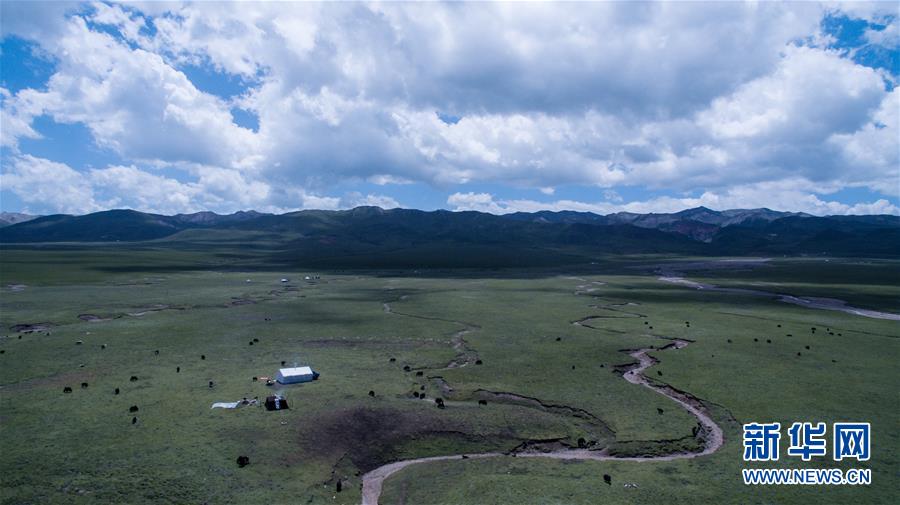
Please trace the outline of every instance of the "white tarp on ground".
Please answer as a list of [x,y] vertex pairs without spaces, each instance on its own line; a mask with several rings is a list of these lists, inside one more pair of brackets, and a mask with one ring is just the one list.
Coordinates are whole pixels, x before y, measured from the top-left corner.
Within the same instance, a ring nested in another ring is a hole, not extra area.
[[286,384],[307,382],[315,380],[318,374],[312,370],[309,366],[285,368],[279,370],[276,374],[275,378],[279,383]]
[[238,402],[221,402],[213,403],[211,407],[212,408],[218,408],[233,409],[238,407],[241,403],[240,401]]

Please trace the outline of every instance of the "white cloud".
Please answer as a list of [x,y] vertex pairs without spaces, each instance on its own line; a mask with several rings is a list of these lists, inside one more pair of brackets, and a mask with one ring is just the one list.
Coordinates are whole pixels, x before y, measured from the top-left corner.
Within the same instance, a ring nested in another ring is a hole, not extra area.
[[845,171],[853,174],[854,179],[863,181],[864,185],[888,195],[900,196],[900,130],[900,89],[896,88],[885,96],[879,107],[871,116],[871,120],[859,129],[851,133],[834,133],[828,139],[828,144],[838,150]]
[[[55,72],[45,87],[2,93],[2,145],[18,154],[19,140],[40,138],[32,122],[44,114],[57,122],[85,124],[97,145],[121,156],[120,166],[82,171],[103,200],[85,200],[84,209],[112,201],[161,209],[342,208],[353,202],[400,206],[390,195],[326,196],[338,182],[365,181],[384,186],[420,182],[440,188],[471,182],[537,189],[549,196],[562,185],[587,185],[610,191],[599,204],[560,201],[569,206],[654,208],[698,202],[745,207],[768,203],[819,212],[850,212],[853,207],[815,197],[846,187],[862,187],[895,199],[898,195],[898,93],[885,90],[886,73],[856,64],[844,53],[796,45],[796,40],[826,41],[819,27],[823,16],[838,11],[889,25],[866,33],[868,42],[897,51],[897,20],[883,4],[745,3],[621,3],[549,4],[163,3],[94,4],[89,8],[44,3],[38,8],[7,1],[1,32],[34,40],[55,60]],[[179,70],[186,64],[215,70],[244,84],[238,96],[220,97]],[[621,203],[613,189],[617,185],[684,192],[707,188],[703,197]],[[480,206],[498,213],[510,206],[483,194],[457,193],[451,205]],[[236,125],[229,110],[236,105],[259,117],[258,132]],[[140,187],[154,184],[169,189],[171,194]],[[437,113],[460,118],[444,123]],[[77,160],[59,159],[77,168]],[[768,196],[753,188],[770,188]]]
[[8,147],[18,152],[19,139],[24,138],[36,139],[42,137],[32,126],[33,119],[42,113],[42,107],[32,99],[35,93],[30,90],[25,90],[14,97],[6,88],[0,88],[0,146]]
[[363,195],[357,192],[351,192],[341,199],[340,206],[343,208],[352,208],[360,206],[373,206],[385,209],[390,209],[402,207],[398,201],[391,197],[384,195],[371,194]]
[[623,201],[623,199],[616,191],[612,190],[604,190],[603,193],[603,198],[608,201],[617,203]]
[[[62,123],[83,123],[89,128],[97,144],[115,151],[126,159],[176,161],[222,165],[237,167],[254,158],[257,140],[253,132],[233,124],[229,106],[214,96],[199,91],[183,73],[168,66],[159,55],[140,49],[131,49],[105,33],[91,30],[83,18],[75,16],[67,24],[65,32],[46,44],[58,59],[56,72],[49,80],[46,91],[26,89],[4,100],[4,114],[11,123],[19,122],[30,123],[34,117],[45,114]],[[17,126],[9,136],[34,136]],[[6,146],[16,144],[13,139],[3,141]]]
[[451,209],[457,211],[471,210],[496,214],[505,214],[515,212],[534,212],[542,210],[560,211],[567,210],[596,213],[603,215],[622,211],[638,213],[669,213],[700,206],[716,210],[723,210],[739,208],[768,208],[781,211],[804,212],[815,215],[887,214],[900,215],[900,207],[884,199],[850,205],[835,201],[822,200],[815,194],[797,188],[806,185],[799,181],[796,187],[776,187],[768,183],[732,188],[723,193],[706,192],[698,197],[659,197],[643,201],[619,202],[604,201],[598,202],[586,202],[571,200],[560,200],[547,202],[524,199],[495,199],[490,193],[454,193],[446,200]]
[[65,213],[85,213],[102,210],[102,206],[95,201],[92,187],[82,174],[63,164],[27,155],[13,158],[11,165],[2,175],[2,189],[14,192],[23,202]]
[[[273,188],[262,182],[248,179],[238,171],[200,165],[185,168],[192,174],[189,181],[183,181],[164,175],[153,169],[148,170],[132,166],[111,166],[78,171],[65,164],[29,155],[20,155],[13,158],[2,174],[2,188],[13,193],[24,202],[30,204],[39,212],[59,212],[80,214],[110,208],[130,208],[142,211],[166,214],[185,213],[209,210],[226,213],[241,209],[254,209],[267,212],[285,212],[302,208],[339,208],[340,199],[316,195],[299,188],[283,188],[282,206],[271,204]],[[391,199],[377,195],[358,198],[360,202],[391,203]]]
[[454,211],[473,211],[486,212],[496,214],[502,214],[519,211],[519,208],[510,208],[510,202],[506,201],[496,202],[491,194],[487,193],[473,193],[475,192],[461,193],[457,192],[448,197],[447,202]]
[[793,143],[820,141],[832,132],[856,131],[866,120],[870,111],[876,107],[885,93],[883,80],[876,71],[840,57],[837,53],[806,47],[788,47],[783,59],[772,74],[748,82],[731,95],[716,99],[709,109],[699,114],[698,123],[709,130],[715,137],[727,139],[743,139],[776,138]]

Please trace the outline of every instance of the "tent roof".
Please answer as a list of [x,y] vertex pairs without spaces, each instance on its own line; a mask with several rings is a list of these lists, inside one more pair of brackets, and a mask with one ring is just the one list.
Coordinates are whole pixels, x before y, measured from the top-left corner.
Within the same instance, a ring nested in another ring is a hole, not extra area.
[[301,367],[283,368],[279,370],[280,374],[284,377],[300,375],[311,375],[315,372],[308,366]]

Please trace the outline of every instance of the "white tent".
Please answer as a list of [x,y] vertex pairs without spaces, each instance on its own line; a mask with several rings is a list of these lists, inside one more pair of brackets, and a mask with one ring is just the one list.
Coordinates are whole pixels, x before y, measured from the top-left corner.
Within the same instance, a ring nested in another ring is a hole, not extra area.
[[315,380],[318,378],[319,374],[315,372],[308,365],[303,367],[281,368],[276,374],[275,379],[280,383],[285,384],[289,384],[307,382]]

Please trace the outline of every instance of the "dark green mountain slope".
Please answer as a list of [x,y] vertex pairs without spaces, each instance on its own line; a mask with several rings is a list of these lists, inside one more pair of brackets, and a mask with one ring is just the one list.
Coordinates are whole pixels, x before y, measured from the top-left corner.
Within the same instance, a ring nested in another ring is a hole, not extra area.
[[519,213],[501,216],[476,212],[424,211],[404,209],[386,210],[371,206],[341,211],[308,210],[278,215],[244,212],[224,216],[208,212],[167,216],[125,210],[104,211],[82,216],[52,215],[0,228],[0,243],[73,242],[140,242],[164,240],[166,247],[221,243],[252,245],[263,236],[279,260],[353,266],[420,265],[497,266],[585,261],[604,254],[666,254],[727,255],[812,254],[900,257],[900,218],[893,216],[848,216],[818,217],[777,212],[765,209],[717,211],[701,208],[670,214],[615,214],[608,216],[575,212],[555,212]]

